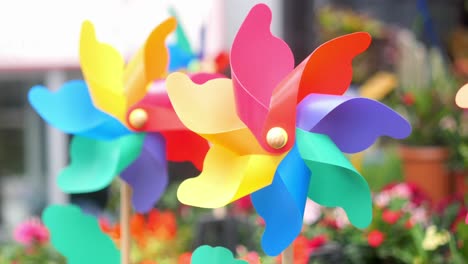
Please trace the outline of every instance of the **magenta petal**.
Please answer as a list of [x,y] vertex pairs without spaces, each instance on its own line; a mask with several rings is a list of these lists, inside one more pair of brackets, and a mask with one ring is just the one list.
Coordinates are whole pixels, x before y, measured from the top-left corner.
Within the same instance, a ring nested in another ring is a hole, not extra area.
[[282,40],[272,35],[270,29],[272,18],[272,14],[267,5],[259,4],[252,8],[248,15],[241,26],[234,40],[231,51],[231,70],[237,109],[238,114],[240,118],[254,134],[258,138],[262,137],[263,128],[270,106],[270,101],[273,91],[276,87],[294,68],[294,58],[292,53],[287,44]]
[[297,127],[304,130],[328,135],[340,149],[342,151],[348,153],[354,153],[362,151],[372,145],[379,136],[388,136],[393,138],[400,139],[407,137],[411,132],[411,126],[407,120],[390,108],[380,102],[365,98],[355,98],[351,97],[320,94],[311,94],[304,99],[297,107]]
[[158,133],[147,134],[144,141],[142,151],[139,157],[121,173],[121,178],[129,184],[133,188],[132,203],[137,212],[142,213],[149,211],[160,198],[168,184],[168,172],[166,158],[166,146],[165,141],[162,135]]

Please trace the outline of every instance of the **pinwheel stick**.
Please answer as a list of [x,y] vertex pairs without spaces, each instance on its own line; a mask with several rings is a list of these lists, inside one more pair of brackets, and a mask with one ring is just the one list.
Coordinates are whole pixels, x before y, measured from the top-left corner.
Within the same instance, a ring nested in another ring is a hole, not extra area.
[[122,180],[121,183],[121,199],[120,203],[121,225],[121,264],[130,264],[130,250],[131,246],[130,227],[131,202],[131,188],[126,182]]
[[294,262],[294,253],[293,244],[292,244],[282,252],[282,264],[293,264]]

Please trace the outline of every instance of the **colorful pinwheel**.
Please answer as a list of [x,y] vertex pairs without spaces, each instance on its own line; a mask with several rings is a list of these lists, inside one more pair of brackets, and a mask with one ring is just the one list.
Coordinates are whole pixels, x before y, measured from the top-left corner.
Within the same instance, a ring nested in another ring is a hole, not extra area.
[[[170,18],[161,24],[152,32],[139,52],[126,65],[121,55],[109,45],[97,41],[93,25],[89,22],[83,22],[80,41],[80,60],[86,83],[82,81],[71,81],[63,85],[59,91],[52,93],[43,87],[33,87],[28,95],[30,103],[43,119],[53,126],[67,133],[75,135],[70,146],[71,165],[62,170],[58,178],[58,186],[67,193],[79,193],[95,191],[107,187],[116,175],[120,175],[133,189],[132,202],[137,212],[144,212],[150,209],[163,193],[168,181],[166,159],[174,161],[192,161],[199,169],[209,146],[206,141],[187,129],[178,119],[164,90],[148,91],[148,87],[155,80],[165,77],[169,60],[165,39],[176,27],[176,19]],[[134,133],[129,129],[137,129],[156,133]],[[211,75],[193,76],[203,81]],[[142,106],[135,109],[135,105]]]
[[265,219],[266,227],[261,246],[268,255],[278,255],[300,234],[305,203],[307,197],[324,206],[341,207],[345,210],[351,222],[358,227],[365,227],[370,223],[372,216],[371,196],[367,183],[341,152],[352,153],[359,152],[370,146],[380,136],[403,138],[410,134],[411,128],[407,121],[388,107],[371,99],[343,96],[351,81],[352,73],[352,59],[370,46],[371,38],[367,33],[355,33],[332,40],[317,48],[305,61],[295,68],[292,53],[286,43],[272,35],[269,29],[271,21],[271,12],[266,5],[259,4],[252,9],[239,29],[231,49],[231,65],[232,79],[218,78],[201,85],[194,83],[183,73],[174,73],[167,77],[166,82],[169,97],[179,118],[190,129],[211,142],[212,146],[205,158],[203,170],[199,176],[183,181],[178,190],[178,198],[182,203],[198,207],[211,208],[221,207],[250,193],[257,212]]

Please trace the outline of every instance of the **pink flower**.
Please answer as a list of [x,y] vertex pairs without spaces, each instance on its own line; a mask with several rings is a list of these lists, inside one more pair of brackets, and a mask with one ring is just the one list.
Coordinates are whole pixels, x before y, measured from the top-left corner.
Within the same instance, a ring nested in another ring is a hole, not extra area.
[[465,223],[468,224],[468,214],[467,214],[465,219]]
[[20,224],[15,228],[13,237],[15,241],[21,244],[26,246],[30,246],[34,244],[43,244],[49,242],[49,233],[46,227],[41,223],[39,219],[34,218],[24,222]]
[[374,230],[370,232],[367,237],[368,243],[370,246],[376,248],[380,246],[383,242],[385,237],[383,233],[378,230]]
[[382,220],[387,223],[390,224],[395,224],[400,218],[402,214],[403,213],[399,211],[385,210],[384,211],[382,214]]
[[391,192],[392,194],[392,196],[404,199],[410,199],[412,194],[411,191],[411,190],[407,184],[403,183],[399,183],[393,187]]

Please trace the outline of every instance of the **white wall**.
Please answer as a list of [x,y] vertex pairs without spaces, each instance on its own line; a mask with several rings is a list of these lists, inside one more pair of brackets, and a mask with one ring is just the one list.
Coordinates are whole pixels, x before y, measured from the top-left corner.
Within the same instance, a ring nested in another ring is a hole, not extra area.
[[[77,66],[79,33],[82,21],[88,19],[94,23],[98,37],[102,41],[110,43],[127,56],[134,52],[142,43],[153,27],[169,16],[167,10],[170,4],[176,8],[193,45],[198,49],[200,25],[205,21],[211,24],[210,20],[216,12],[212,9],[214,0],[203,0],[199,1],[189,0],[39,0],[0,0],[0,69],[35,68],[44,68],[70,66]],[[222,40],[218,37],[211,37],[211,41]]]

